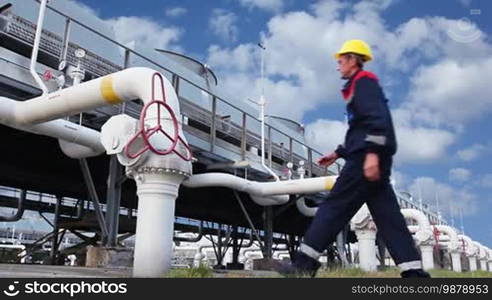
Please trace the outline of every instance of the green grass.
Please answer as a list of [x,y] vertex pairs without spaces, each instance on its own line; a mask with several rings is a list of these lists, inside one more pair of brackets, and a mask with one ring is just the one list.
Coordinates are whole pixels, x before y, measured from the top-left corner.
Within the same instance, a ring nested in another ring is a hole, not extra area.
[[[173,269],[165,276],[168,278],[211,278],[215,277],[230,278],[281,278],[282,276],[274,272],[266,272],[260,275],[255,275],[250,271],[231,271],[216,273],[208,267],[202,265],[198,268],[182,269]],[[319,278],[400,278],[400,272],[398,268],[392,267],[383,271],[371,272],[367,272],[358,268],[336,269],[331,270],[323,269],[318,272],[316,277]],[[430,270],[431,276],[435,278],[492,278],[492,272],[483,271],[467,272],[463,272],[459,273],[448,270]]]
[[205,266],[202,265],[196,268],[180,269],[173,269],[165,276],[168,278],[209,278],[213,277],[213,270]]

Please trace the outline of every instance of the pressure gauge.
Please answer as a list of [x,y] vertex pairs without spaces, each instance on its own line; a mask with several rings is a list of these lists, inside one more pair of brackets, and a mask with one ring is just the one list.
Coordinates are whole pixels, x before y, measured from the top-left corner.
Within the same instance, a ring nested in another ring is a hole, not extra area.
[[75,50],[75,56],[80,59],[85,57],[86,55],[86,51],[83,49],[79,48]]
[[60,62],[58,68],[59,71],[63,71],[65,69],[66,65],[66,61],[64,60]]

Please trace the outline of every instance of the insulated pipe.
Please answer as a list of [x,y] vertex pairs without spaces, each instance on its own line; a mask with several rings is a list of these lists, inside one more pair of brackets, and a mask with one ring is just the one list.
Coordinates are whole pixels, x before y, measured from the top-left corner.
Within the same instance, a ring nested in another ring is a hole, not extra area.
[[364,204],[357,212],[352,218],[350,222],[351,229],[354,230],[357,237],[358,242],[359,256],[359,267],[366,271],[375,271],[377,268],[376,245],[376,228],[372,220],[372,217],[366,204]]
[[239,262],[241,263],[245,263],[246,259],[246,255],[250,252],[258,252],[262,253],[262,250],[257,248],[250,248],[246,249],[241,249],[240,252],[238,259]]
[[373,229],[366,229],[362,230],[356,230],[356,234],[359,245],[359,264],[360,268],[364,270],[369,272],[377,270],[376,247],[376,231]]
[[292,194],[307,194],[330,190],[333,186],[337,176],[329,176],[273,182],[256,182],[247,180],[230,174],[222,173],[207,173],[194,175],[183,181],[183,185],[187,187],[194,188],[216,186],[226,187],[257,196],[266,196]]
[[489,265],[488,263],[489,268],[488,271],[491,272],[492,272],[492,250],[490,249],[488,249],[489,256],[488,254],[489,260]]
[[469,237],[465,235],[458,235],[459,240],[461,240],[465,245],[465,249],[463,249],[465,253],[468,258],[470,271],[476,271],[477,269],[477,258],[479,249],[477,248]]
[[479,251],[479,255],[478,257],[480,264],[480,270],[487,271],[487,255],[485,247],[480,243],[478,242],[474,242],[474,244],[478,247]]
[[147,174],[139,174],[140,178],[136,178],[137,186],[137,194],[139,199],[136,232],[133,275],[137,277],[154,277],[165,273],[171,268],[172,246],[173,242],[175,201],[178,195],[178,191],[182,178],[176,174]]
[[0,97],[0,123],[4,124],[13,128],[39,135],[49,136],[60,140],[59,143],[62,150],[67,156],[74,158],[80,158],[94,156],[102,154],[105,150],[100,140],[100,132],[71,122],[63,119],[59,119],[34,125],[20,125],[12,115],[16,108],[21,102],[9,99],[4,97]]
[[314,217],[318,209],[318,207],[310,207],[306,205],[305,199],[303,196],[296,201],[296,206],[301,214],[308,217]]
[[44,19],[47,4],[48,0],[40,0],[40,7],[37,24],[33,47],[31,56],[30,67],[30,72],[34,79],[41,89],[43,93],[43,95],[48,93],[48,89],[37,73],[35,67],[36,69],[36,64],[38,56],[39,47],[41,38]]
[[207,257],[206,253],[203,253],[203,250],[208,248],[209,249],[213,249],[213,245],[201,245],[197,248],[196,252],[197,251],[194,257],[194,261],[193,263],[194,267],[199,267],[201,264],[203,259],[206,259]]
[[18,204],[16,213],[14,215],[6,216],[0,216],[0,221],[3,222],[15,222],[21,220],[25,211],[24,202],[26,198],[26,190],[21,190],[20,195],[18,200]]
[[[7,123],[12,123],[22,125],[30,125],[44,122],[83,112],[107,105],[112,105],[136,99],[141,99],[146,105],[152,101],[152,91],[151,84],[154,76],[157,72],[148,68],[139,67],[127,69],[60,90],[25,101],[16,103],[15,107],[10,107],[9,113],[4,116]],[[168,80],[164,80],[164,88],[166,92],[166,103],[173,108],[175,115],[180,115],[179,105],[177,96]]]
[[462,272],[461,261],[460,244],[457,233],[456,233],[455,229],[449,226],[445,225],[434,225],[439,231],[444,233],[449,236],[450,240],[448,246],[448,250],[451,255],[452,265],[452,267],[453,271],[458,272]]
[[405,218],[413,220],[419,225],[415,226],[408,226],[410,231],[415,233],[414,237],[419,247],[421,252],[422,262],[422,266],[424,270],[434,269],[433,244],[434,246],[433,233],[429,221],[426,215],[420,211],[416,209],[402,209],[400,211]]

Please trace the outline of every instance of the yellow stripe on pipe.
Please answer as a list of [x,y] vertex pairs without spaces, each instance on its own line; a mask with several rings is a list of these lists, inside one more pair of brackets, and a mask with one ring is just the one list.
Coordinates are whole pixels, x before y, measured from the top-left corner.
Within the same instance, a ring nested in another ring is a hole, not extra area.
[[333,186],[334,186],[335,180],[332,178],[327,178],[325,182],[325,190],[332,190]]
[[122,101],[118,96],[115,91],[113,87],[113,79],[111,75],[102,78],[100,88],[102,96],[107,103],[112,104],[117,104],[121,102]]

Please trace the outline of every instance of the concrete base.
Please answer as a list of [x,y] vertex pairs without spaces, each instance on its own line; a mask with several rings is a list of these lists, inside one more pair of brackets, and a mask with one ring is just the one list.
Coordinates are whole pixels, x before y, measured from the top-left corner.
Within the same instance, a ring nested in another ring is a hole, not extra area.
[[133,266],[133,250],[126,248],[107,248],[103,247],[87,246],[86,263],[85,267],[105,267],[118,268],[118,267],[125,268]]
[[259,259],[254,259],[253,262],[253,270],[259,270],[270,271],[274,271],[276,267],[279,263],[279,261],[274,259],[268,258],[263,258]]

